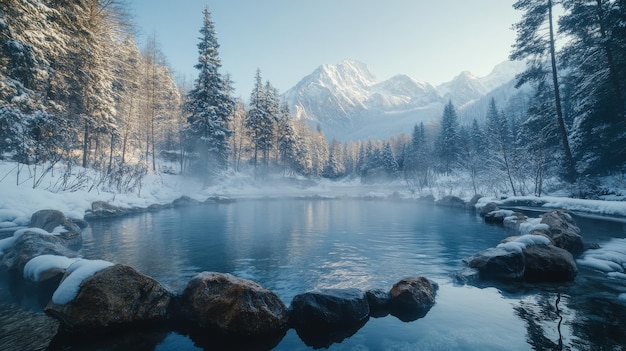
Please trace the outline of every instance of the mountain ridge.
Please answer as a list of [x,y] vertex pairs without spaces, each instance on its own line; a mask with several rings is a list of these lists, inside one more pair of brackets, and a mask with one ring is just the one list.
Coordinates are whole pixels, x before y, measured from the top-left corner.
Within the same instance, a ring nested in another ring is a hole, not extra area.
[[[468,71],[463,71],[451,80],[437,85],[415,79],[405,74],[398,74],[382,81],[377,80],[365,63],[352,59],[348,59],[334,65],[327,64],[321,65],[286,92],[282,96],[297,118],[320,126],[328,138],[336,138],[343,141],[371,138],[385,138],[403,132],[409,132],[416,123],[428,122],[440,116],[446,103],[451,100],[461,115],[495,90],[506,85],[523,69],[524,63],[518,62],[506,61],[495,66],[487,76],[477,77]],[[508,90],[498,95],[506,97],[515,93]]]

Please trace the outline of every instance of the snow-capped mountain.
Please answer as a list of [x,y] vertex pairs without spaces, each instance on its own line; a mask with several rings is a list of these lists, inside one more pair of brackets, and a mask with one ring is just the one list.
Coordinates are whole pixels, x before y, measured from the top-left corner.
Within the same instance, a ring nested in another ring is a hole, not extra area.
[[[485,98],[492,91],[510,82],[525,67],[518,62],[505,62],[499,65],[486,77],[477,77],[469,72],[463,72],[449,82],[436,86],[429,83],[416,80],[406,75],[400,74],[383,81],[378,81],[365,64],[354,60],[345,60],[336,65],[322,65],[282,95],[297,118],[306,120],[313,124],[319,124],[327,137],[348,140],[371,138],[384,138],[404,132],[410,132],[416,123],[427,122],[440,117],[445,103],[451,100],[460,112],[465,109],[472,110],[471,106]],[[499,96],[508,94],[500,92]]]

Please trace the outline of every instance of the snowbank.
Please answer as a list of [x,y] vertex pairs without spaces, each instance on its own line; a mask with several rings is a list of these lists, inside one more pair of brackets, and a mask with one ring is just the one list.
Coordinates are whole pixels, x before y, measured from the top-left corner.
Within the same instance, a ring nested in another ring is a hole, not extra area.
[[626,278],[626,274],[614,274],[617,273],[625,273],[626,263],[626,239],[624,238],[619,239],[615,238],[603,243],[599,249],[589,250],[585,251],[583,255],[576,261],[579,265],[584,266],[607,273],[616,278]]
[[69,258],[64,256],[52,255],[43,255],[35,257],[26,263],[23,274],[24,278],[36,282],[40,281],[40,276],[43,272],[55,269],[64,271],[81,258]]
[[[69,274],[61,283],[52,296],[52,303],[59,305],[63,305],[68,303],[74,299],[78,293],[80,285],[84,280],[92,276],[99,271],[108,267],[113,266],[113,263],[101,260],[93,260],[79,259],[67,266],[67,272]],[[44,262],[48,264],[52,262]]]
[[550,239],[544,236],[540,235],[527,234],[515,238],[514,240],[499,244],[496,246],[510,252],[516,252],[521,253],[523,249],[530,245],[534,245],[543,244],[547,245],[551,244]]
[[516,203],[528,203],[536,205],[536,207],[540,207],[548,209],[562,209],[609,216],[626,216],[626,201],[589,200],[585,199],[576,199],[564,197],[555,197],[547,196],[543,197],[525,196],[521,197],[512,197],[502,200],[496,200],[486,197],[481,198],[476,204],[476,208],[480,209],[490,202],[494,202],[501,206],[515,206]]

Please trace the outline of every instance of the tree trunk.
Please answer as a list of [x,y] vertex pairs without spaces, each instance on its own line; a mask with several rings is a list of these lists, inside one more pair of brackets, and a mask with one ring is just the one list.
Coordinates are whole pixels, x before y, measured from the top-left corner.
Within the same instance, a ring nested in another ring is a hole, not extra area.
[[112,132],[111,137],[110,147],[109,154],[109,160],[107,169],[107,173],[109,173],[110,175],[112,168],[113,155],[114,143],[114,135]]
[[89,128],[87,122],[85,122],[85,125],[83,139],[83,152],[82,165],[85,169],[88,165],[88,150],[89,132]]
[[548,0],[548,14],[550,43],[550,51],[552,72],[557,118],[565,154],[567,171],[566,172],[566,181],[573,183],[577,177],[574,161],[569,143],[567,129],[564,120],[561,103],[561,99],[558,78],[556,60],[554,35],[552,5],[552,0]]

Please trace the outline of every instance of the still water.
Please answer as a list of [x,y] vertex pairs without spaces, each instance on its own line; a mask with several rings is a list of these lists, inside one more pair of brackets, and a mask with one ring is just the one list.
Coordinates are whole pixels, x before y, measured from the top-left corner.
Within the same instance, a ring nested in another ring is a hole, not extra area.
[[[436,305],[423,318],[408,323],[391,316],[372,318],[352,336],[329,347],[333,350],[626,350],[626,304],[617,297],[626,291],[626,281],[609,277],[602,273],[583,269],[573,284],[515,287],[472,286],[456,284],[450,276],[464,267],[462,259],[494,245],[510,234],[500,227],[487,225],[477,215],[462,210],[404,201],[360,201],[347,200],[256,200],[173,209],[92,223],[92,228],[84,233],[84,245],[80,253],[86,258],[106,260],[129,265],[154,278],[173,292],[180,293],[192,275],[202,271],[224,272],[252,280],[273,291],[288,305],[296,294],[319,288],[389,289],[396,281],[408,276],[423,275],[439,283]],[[202,350],[197,341],[175,330],[140,332],[74,346],[62,346],[63,350],[122,350],[131,347],[142,350]],[[578,218],[586,240],[601,243],[626,236],[624,224]],[[46,318],[37,307],[14,298],[13,304],[0,304],[0,332],[15,329],[4,326],[17,312],[34,325]],[[275,346],[274,350],[310,350],[293,329]],[[208,350],[236,349],[223,344],[213,345],[204,341],[201,345]],[[12,294],[4,278],[0,283],[0,298]],[[45,345],[50,332],[43,328],[40,344]]]

